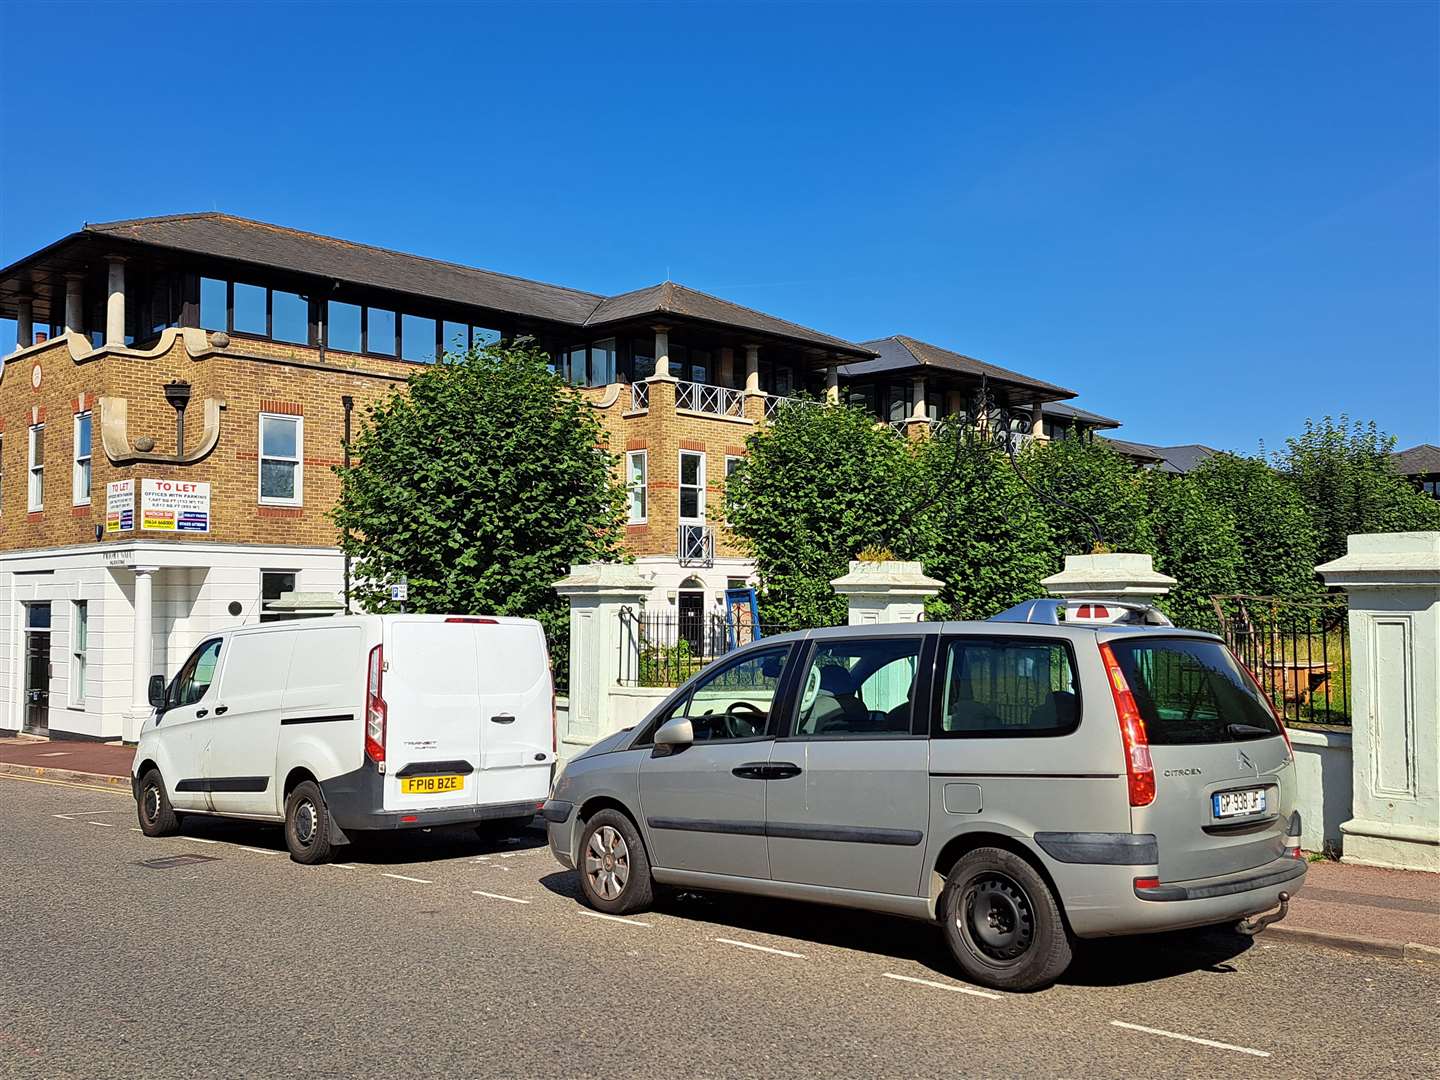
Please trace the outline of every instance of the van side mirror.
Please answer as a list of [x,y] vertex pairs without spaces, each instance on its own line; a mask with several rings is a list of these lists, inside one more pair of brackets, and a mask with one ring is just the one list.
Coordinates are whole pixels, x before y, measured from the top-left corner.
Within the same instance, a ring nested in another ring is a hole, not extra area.
[[165,691],[166,687],[164,675],[151,675],[148,685],[148,702],[153,708],[163,709],[165,702]]
[[663,754],[691,745],[694,741],[694,733],[692,721],[684,717],[676,717],[667,721],[656,730],[653,740],[657,751]]

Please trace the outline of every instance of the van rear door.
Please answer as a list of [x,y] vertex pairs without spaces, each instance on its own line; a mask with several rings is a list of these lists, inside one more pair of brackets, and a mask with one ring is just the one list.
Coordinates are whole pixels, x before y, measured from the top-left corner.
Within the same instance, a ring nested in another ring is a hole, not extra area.
[[1133,831],[1157,836],[1160,880],[1169,883],[1243,872],[1282,856],[1295,796],[1293,758],[1276,718],[1251,680],[1220,641],[1202,638],[1167,637],[1146,632],[1108,638],[1106,642],[1118,663],[1143,718],[1155,775],[1155,797],[1152,804],[1132,810]]
[[482,775],[478,785],[478,800],[481,805],[533,801],[538,805],[548,798],[554,761],[553,694],[546,644],[541,626],[533,620],[496,618],[491,622],[471,623],[476,650],[483,718],[479,744]]

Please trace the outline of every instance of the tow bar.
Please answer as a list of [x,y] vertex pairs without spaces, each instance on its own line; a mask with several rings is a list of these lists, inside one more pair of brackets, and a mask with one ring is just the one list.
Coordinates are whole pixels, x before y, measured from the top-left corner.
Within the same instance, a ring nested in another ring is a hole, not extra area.
[[1270,925],[1285,918],[1288,912],[1288,905],[1290,898],[1290,894],[1283,890],[1279,895],[1279,906],[1276,911],[1257,917],[1247,917],[1237,922],[1234,928],[1238,933],[1253,937],[1257,935]]

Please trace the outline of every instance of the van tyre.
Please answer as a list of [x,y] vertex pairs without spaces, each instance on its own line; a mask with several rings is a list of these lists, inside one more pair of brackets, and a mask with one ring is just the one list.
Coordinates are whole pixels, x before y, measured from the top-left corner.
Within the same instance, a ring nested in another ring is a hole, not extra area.
[[1012,991],[1034,991],[1052,984],[1068,967],[1072,958],[1071,938],[1055,895],[1040,873],[1022,857],[1006,849],[986,847],[966,853],[949,873],[942,899],[942,925],[948,944],[968,979],[991,988]]
[[172,835],[179,831],[179,818],[172,806],[159,770],[151,767],[140,780],[137,813],[140,829],[145,836],[155,837]]
[[647,909],[653,901],[654,887],[647,855],[637,829],[627,816],[615,810],[602,810],[588,820],[582,833],[578,861],[583,896],[587,905],[605,914],[622,915]]
[[332,829],[330,816],[321,790],[314,781],[304,781],[295,787],[286,799],[284,829],[287,846],[294,861],[304,864],[314,864],[326,861],[330,856],[332,849]]

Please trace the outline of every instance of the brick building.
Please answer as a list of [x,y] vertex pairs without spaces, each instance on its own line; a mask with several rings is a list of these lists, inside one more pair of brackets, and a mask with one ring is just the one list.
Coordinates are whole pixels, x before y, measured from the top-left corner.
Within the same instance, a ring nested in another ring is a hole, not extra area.
[[[755,427],[800,395],[838,400],[842,388],[886,419],[922,424],[959,409],[982,377],[1012,406],[1033,407],[1034,436],[1044,438],[1042,406],[1074,396],[1070,391],[901,337],[859,345],[672,283],[607,297],[211,212],[90,225],[0,271],[0,319],[14,319],[17,344],[0,369],[0,727],[105,739],[137,736],[151,672],[171,672],[209,632],[239,622],[338,609],[346,579],[331,520],[346,429],[369,402],[402,385],[415,366],[474,343],[531,335],[598,411],[630,493],[627,544],[655,581],[650,606],[693,618],[717,609],[726,585],[751,580],[752,569],[715,515],[725,475]],[[1086,415],[1074,410],[1063,422],[1079,431]]]

